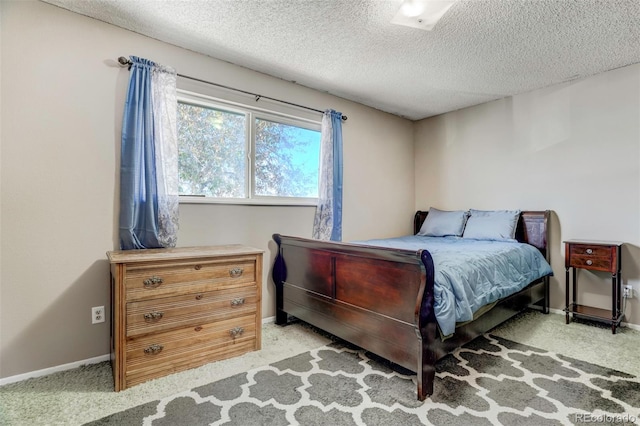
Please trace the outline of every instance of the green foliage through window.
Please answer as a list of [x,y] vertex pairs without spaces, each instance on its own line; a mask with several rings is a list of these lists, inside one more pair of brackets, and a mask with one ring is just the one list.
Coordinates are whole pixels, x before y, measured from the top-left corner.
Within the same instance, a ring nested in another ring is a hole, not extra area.
[[178,103],[179,181],[179,194],[184,195],[202,195],[208,197],[226,197],[241,198],[245,196],[245,178],[246,174],[245,153],[245,115],[234,113],[182,103]]
[[[231,111],[215,105],[203,105],[181,101],[178,105],[179,193],[185,195],[235,199],[273,197],[318,198],[318,177],[320,146],[320,131],[309,127],[318,127],[286,119],[268,118],[252,111]],[[248,130],[251,123],[253,131]],[[251,141],[249,135],[255,135]]]
[[318,182],[320,135],[318,131],[310,130],[266,120],[256,119],[255,168],[255,194],[261,196],[306,197],[318,197]]

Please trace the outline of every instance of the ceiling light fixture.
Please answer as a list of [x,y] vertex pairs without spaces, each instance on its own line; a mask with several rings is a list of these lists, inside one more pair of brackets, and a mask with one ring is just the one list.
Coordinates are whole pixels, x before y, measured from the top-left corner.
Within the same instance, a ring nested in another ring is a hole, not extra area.
[[457,0],[403,0],[402,4],[395,16],[390,22],[394,24],[407,26],[424,30],[432,30],[437,23],[442,17]]
[[417,0],[404,0],[400,8],[400,12],[405,16],[410,17],[415,17],[419,15],[424,12],[425,8],[424,2]]

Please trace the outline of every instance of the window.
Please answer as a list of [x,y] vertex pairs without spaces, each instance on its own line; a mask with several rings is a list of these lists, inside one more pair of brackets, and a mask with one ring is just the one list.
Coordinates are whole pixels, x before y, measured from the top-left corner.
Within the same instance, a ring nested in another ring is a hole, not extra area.
[[318,196],[318,180],[320,149],[320,123],[287,115],[246,108],[192,95],[180,94],[178,106],[179,193],[184,201],[272,204],[315,204]]
[[244,114],[237,113],[179,102],[178,107],[179,187],[179,194],[213,197],[241,198],[245,196],[246,178],[246,120]]

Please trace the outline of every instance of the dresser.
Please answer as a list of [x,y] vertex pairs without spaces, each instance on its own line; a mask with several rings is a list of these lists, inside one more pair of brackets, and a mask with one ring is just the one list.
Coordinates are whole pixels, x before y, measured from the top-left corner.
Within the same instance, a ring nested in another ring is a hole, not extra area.
[[[621,304],[622,300],[621,283],[621,248],[623,243],[619,242],[579,240],[565,241],[565,264],[566,274],[565,279],[566,309],[566,323],[570,323],[570,315],[596,320],[603,321],[610,323],[614,334],[622,319]],[[585,270],[605,272],[611,274],[611,309],[604,309],[577,303],[579,290],[577,279],[579,270]],[[573,273],[570,281],[570,269]],[[570,297],[570,282],[572,292]]]
[[240,245],[116,251],[106,253],[111,265],[111,357],[116,391],[156,378],[218,360],[232,357],[261,348],[262,250]]

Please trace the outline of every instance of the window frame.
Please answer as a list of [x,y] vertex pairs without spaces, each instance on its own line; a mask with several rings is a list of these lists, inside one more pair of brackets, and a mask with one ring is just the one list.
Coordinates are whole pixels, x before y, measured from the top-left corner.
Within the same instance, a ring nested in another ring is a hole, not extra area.
[[[250,106],[246,104],[227,100],[199,93],[177,89],[177,102],[196,106],[221,110],[245,115],[246,119],[245,126],[245,150],[246,154],[245,163],[245,193],[247,197],[240,198],[214,197],[191,195],[179,195],[179,204],[208,204],[286,206],[318,206],[318,197],[312,197],[259,196],[255,194],[255,171],[256,119],[260,119],[320,132],[321,128],[321,121],[277,111],[275,108],[271,109]],[[318,170],[318,180],[321,175]]]

